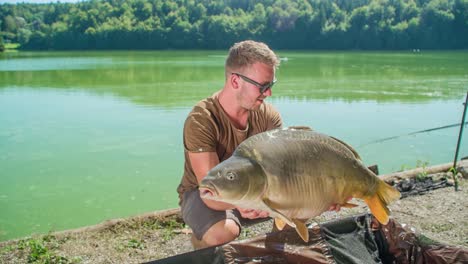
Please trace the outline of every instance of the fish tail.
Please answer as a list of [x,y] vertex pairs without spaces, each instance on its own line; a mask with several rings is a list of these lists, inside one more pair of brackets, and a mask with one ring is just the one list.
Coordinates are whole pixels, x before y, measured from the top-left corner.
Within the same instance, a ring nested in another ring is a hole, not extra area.
[[377,190],[374,195],[363,199],[369,207],[371,212],[380,223],[386,225],[389,220],[389,215],[390,213],[387,205],[394,201],[399,199],[401,195],[399,191],[394,188],[383,181],[379,179]]

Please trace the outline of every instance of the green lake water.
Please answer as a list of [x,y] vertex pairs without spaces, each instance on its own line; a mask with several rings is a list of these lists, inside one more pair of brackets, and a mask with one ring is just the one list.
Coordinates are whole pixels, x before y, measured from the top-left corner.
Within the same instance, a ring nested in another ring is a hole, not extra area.
[[[95,224],[111,218],[131,216],[147,212],[177,207],[177,195],[175,190],[182,174],[183,163],[182,128],[185,117],[195,103],[221,88],[223,84],[225,51],[174,51],[126,52],[21,52],[0,54],[0,241],[8,239]],[[269,101],[281,112],[285,125],[308,125],[319,131],[338,137],[354,146],[368,165],[378,164],[381,174],[425,164],[433,165],[453,161],[459,129],[455,127],[408,135],[413,132],[459,123],[462,117],[463,105],[468,88],[468,51],[445,52],[302,52],[278,51],[283,63],[277,73],[278,82]],[[459,156],[468,156],[468,136],[465,129]],[[378,143],[371,142],[393,136],[402,136]]]

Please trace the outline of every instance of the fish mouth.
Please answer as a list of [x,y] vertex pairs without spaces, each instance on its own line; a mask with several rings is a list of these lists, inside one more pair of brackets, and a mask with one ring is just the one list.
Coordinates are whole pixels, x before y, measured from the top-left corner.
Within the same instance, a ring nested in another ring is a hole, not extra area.
[[210,199],[212,200],[217,198],[219,195],[215,187],[213,186],[209,186],[203,185],[205,186],[200,186],[199,189],[201,198]]

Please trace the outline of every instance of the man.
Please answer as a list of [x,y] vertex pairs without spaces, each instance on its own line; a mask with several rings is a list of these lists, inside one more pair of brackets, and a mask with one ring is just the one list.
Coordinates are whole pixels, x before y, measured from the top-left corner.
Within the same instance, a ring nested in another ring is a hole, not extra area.
[[223,244],[233,240],[239,235],[241,227],[241,220],[267,217],[269,213],[245,208],[236,208],[232,205],[216,201],[202,200],[198,190],[198,185],[210,169],[222,161],[230,157],[238,145],[247,138],[258,133],[277,128],[282,126],[282,121],[279,113],[269,104],[263,101],[272,94],[271,88],[276,83],[275,72],[279,65],[280,61],[273,51],[264,43],[249,40],[234,44],[230,49],[225,65],[225,83],[223,88],[211,96],[199,102],[189,114],[185,122],[183,136],[184,134],[185,161],[184,174],[178,190],[183,220],[193,229],[192,242],[195,249]]

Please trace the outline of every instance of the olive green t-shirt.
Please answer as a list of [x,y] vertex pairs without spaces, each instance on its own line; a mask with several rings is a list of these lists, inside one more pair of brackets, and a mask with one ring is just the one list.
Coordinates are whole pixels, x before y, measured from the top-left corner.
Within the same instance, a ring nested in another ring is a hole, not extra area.
[[188,157],[188,152],[216,152],[220,161],[223,161],[230,157],[238,145],[247,138],[256,134],[282,126],[282,120],[280,115],[271,104],[264,102],[258,109],[250,111],[248,119],[248,124],[246,130],[239,130],[234,126],[218,101],[218,92],[213,95],[203,100],[196,104],[185,121],[183,134],[185,162],[184,167],[184,173],[180,184],[177,189],[179,196],[179,201],[181,201],[184,192],[198,188],[198,182],[194,173]]

